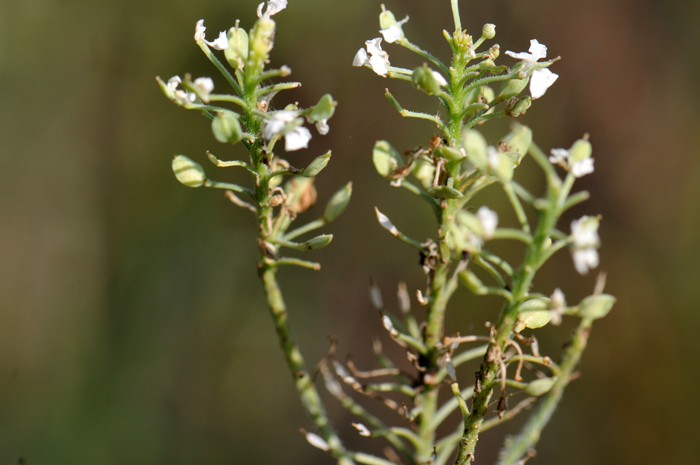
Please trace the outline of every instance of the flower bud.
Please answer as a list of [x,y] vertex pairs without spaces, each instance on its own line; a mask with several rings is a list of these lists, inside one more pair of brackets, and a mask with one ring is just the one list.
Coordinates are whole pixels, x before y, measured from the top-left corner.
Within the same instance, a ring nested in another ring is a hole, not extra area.
[[515,117],[519,116],[525,113],[530,107],[532,102],[532,98],[530,96],[526,96],[516,101],[512,105],[507,105],[512,108],[506,108],[506,113],[508,116]]
[[239,142],[242,138],[242,130],[237,118],[230,113],[226,112],[220,112],[212,121],[212,132],[217,140],[223,143],[230,143],[234,144]]
[[312,109],[307,118],[310,123],[316,123],[317,121],[328,120],[333,116],[337,102],[333,100],[332,96],[326,93]]
[[592,147],[587,137],[583,136],[585,137],[576,141],[569,150],[570,159],[572,164],[590,158],[592,154]]
[[527,153],[532,142],[532,130],[526,126],[516,123],[511,126],[511,132],[502,139],[501,138],[501,143],[506,145],[507,153],[517,153],[517,157],[516,164],[519,164],[522,159]]
[[199,187],[203,185],[207,179],[204,170],[202,166],[183,155],[178,155],[173,158],[171,166],[174,173],[178,181],[188,187]]
[[266,61],[268,60],[270,52],[274,45],[275,21],[267,17],[263,16],[257,20],[253,28],[250,33],[249,55],[248,53],[249,66],[252,65],[254,74],[259,74],[262,70]]
[[392,26],[398,24],[397,20],[396,20],[394,15],[391,11],[383,9],[382,13],[380,13],[379,17],[380,29],[387,29]]
[[482,135],[477,130],[469,129],[464,131],[462,141],[463,146],[466,152],[467,159],[476,167],[483,171],[487,170],[488,164],[488,144]]
[[431,70],[426,64],[413,70],[413,73],[411,78],[413,86],[429,95],[436,95],[441,91],[440,87],[447,84],[444,78],[438,73]]
[[313,177],[317,175],[326,167],[329,162],[331,155],[331,151],[328,151],[327,153],[316,158],[304,169],[295,174],[305,177]]
[[325,209],[323,219],[327,222],[332,222],[342,213],[349,203],[352,193],[352,182],[348,182],[343,188],[339,190],[332,196]]
[[245,61],[248,57],[249,47],[249,39],[248,35],[244,29],[240,28],[237,25],[228,31],[228,39],[229,47],[224,50],[225,57],[230,65],[234,68],[242,68]]
[[586,297],[579,303],[577,315],[582,318],[592,320],[601,318],[607,315],[615,303],[616,301],[615,297],[607,294],[600,294]]
[[486,39],[493,39],[496,34],[496,30],[495,32],[496,27],[494,24],[488,23],[483,26],[482,31],[482,36]]
[[433,150],[433,155],[437,157],[444,158],[450,161],[455,161],[462,160],[466,156],[461,152],[455,148],[444,146],[440,146]]
[[386,141],[379,141],[375,143],[373,151],[373,161],[375,168],[380,175],[386,178],[391,178],[395,171],[404,164],[403,158],[395,148],[391,144]]
[[499,99],[503,101],[519,95],[525,88],[529,81],[529,77],[524,79],[512,79],[505,81],[502,86],[501,91],[499,95]]
[[550,391],[558,379],[556,376],[551,378],[544,378],[535,380],[529,383],[525,389],[525,393],[531,396],[538,397],[543,395]]
[[478,295],[483,295],[487,293],[487,288],[483,284],[481,280],[470,270],[466,269],[459,273],[458,277],[461,284],[462,284],[475,294]]

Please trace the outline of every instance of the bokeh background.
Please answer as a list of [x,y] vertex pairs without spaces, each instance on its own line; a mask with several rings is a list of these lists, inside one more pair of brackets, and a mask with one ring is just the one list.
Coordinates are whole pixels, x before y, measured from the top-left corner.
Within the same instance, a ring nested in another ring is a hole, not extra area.
[[[246,29],[253,25],[257,0],[218,1],[150,0],[2,0],[0,10],[0,464],[331,464],[325,455],[306,444],[298,429],[311,426],[298,402],[277,344],[255,271],[255,226],[251,214],[230,204],[219,191],[187,189],[176,182],[169,167],[173,154],[183,153],[201,162],[218,180],[246,181],[241,175],[206,164],[207,148],[225,158],[245,155],[241,149],[218,146],[204,117],[175,107],[160,92],[154,78],[186,73],[213,76],[219,89],[226,86],[192,40],[196,20],[204,18],[210,37],[239,20]],[[518,122],[531,126],[542,148],[567,147],[585,132],[590,132],[597,172],[579,181],[593,196],[563,220],[601,212],[601,269],[608,271],[608,291],[620,299],[610,316],[596,324],[581,366],[582,378],[573,383],[538,447],[537,464],[698,463],[700,357],[698,291],[700,279],[699,67],[700,3],[663,0],[574,1],[534,0],[460,1],[464,26],[478,37],[483,23],[495,22],[502,50],[524,51],[534,37],[563,59],[551,67],[561,78]],[[407,108],[436,113],[438,106],[403,82],[383,80],[367,69],[351,68],[352,57],[365,40],[378,36],[378,1],[290,0],[289,8],[275,17],[279,27],[272,64],[290,66],[303,87],[276,97],[278,108],[294,100],[307,107],[328,91],[340,102],[328,136],[314,136],[310,148],[287,156],[298,167],[332,147],[334,159],[316,183],[321,200],[352,179],[355,198],[344,215],[324,231],[336,234],[333,245],[309,256],[323,264],[322,272],[283,269],[281,278],[299,341],[311,365],[324,355],[331,332],[340,339],[340,354],[351,353],[360,367],[372,367],[371,340],[383,331],[366,294],[370,274],[375,278],[392,304],[397,283],[404,280],[412,291],[424,285],[414,251],[383,232],[374,219],[375,204],[412,237],[428,238],[434,225],[426,207],[408,192],[391,187],[372,170],[371,149],[375,139],[386,139],[402,150],[428,141],[436,129],[426,121],[402,120],[382,97],[387,85]],[[412,41],[449,59],[441,30],[453,27],[448,1],[385,0],[398,17],[411,16],[405,30]],[[560,286],[572,303],[591,292],[595,276],[579,277],[565,251],[544,268],[534,285],[545,294]],[[483,320],[497,318],[497,301],[478,300],[462,289],[454,299],[448,324],[451,331],[483,331]],[[478,462],[492,462],[506,432],[517,431],[518,421],[483,435]],[[350,417],[328,401],[338,428],[352,447],[379,449],[350,428]],[[542,330],[542,345],[555,356],[567,335],[567,326]],[[393,64],[415,67],[421,59],[388,45]],[[542,180],[527,162],[519,171],[520,181],[536,190]],[[492,142],[508,131],[508,120],[484,128]],[[478,202],[505,205],[495,188]],[[474,366],[459,372],[464,385],[472,381]],[[305,218],[320,214],[323,202]]]

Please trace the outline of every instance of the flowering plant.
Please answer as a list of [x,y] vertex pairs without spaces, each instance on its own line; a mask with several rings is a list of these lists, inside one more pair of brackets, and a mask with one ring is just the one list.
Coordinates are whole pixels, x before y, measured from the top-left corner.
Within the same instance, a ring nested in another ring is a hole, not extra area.
[[[299,170],[273,152],[277,141],[284,137],[286,152],[306,148],[313,133],[304,124],[313,124],[319,134],[327,134],[336,103],[330,95],[323,95],[315,106],[302,110],[294,103],[273,111],[269,103],[278,92],[297,87],[298,83],[266,84],[269,79],[289,76],[290,68],[266,69],[275,34],[274,16],[287,6],[286,0],[272,0],[258,7],[258,20],[248,33],[237,25],[207,42],[203,20],[196,23],[195,41],[232,87],[235,94],[215,94],[213,81],[209,77],[157,80],[166,96],[180,107],[199,111],[211,120],[214,138],[225,144],[242,144],[250,159],[224,161],[207,151],[207,157],[217,167],[242,167],[252,175],[252,188],[210,180],[201,165],[181,154],[173,158],[172,167],[177,179],[186,186],[224,189],[231,202],[252,212],[258,220],[259,270],[279,339],[298,392],[317,429],[304,435],[311,445],[327,451],[341,464],[467,464],[473,462],[478,435],[531,408],[533,412],[520,433],[505,443],[498,465],[522,463],[533,455],[535,445],[571,379],[585,346],[593,321],[608,314],[616,299],[603,293],[605,278],[601,273],[592,294],[576,305],[567,305],[564,294],[558,287],[550,295],[532,290],[534,275],[556,252],[569,247],[576,270],[583,275],[598,265],[599,217],[585,216],[572,222],[569,235],[556,227],[562,214],[588,198],[588,192],[572,193],[575,180],[594,171],[591,146],[587,134],[568,149],[552,149],[549,157],[533,141],[532,130],[514,122],[510,132],[492,145],[474,128],[498,117],[519,118],[559,77],[548,68],[559,58],[545,61],[548,48],[533,39],[528,52],[504,52],[515,61],[497,65],[501,47],[479,48],[495,36],[495,25],[486,24],[477,40],[462,28],[456,0],[451,0],[455,32],[443,32],[454,56],[449,66],[408,40],[405,30],[409,17],[399,21],[382,5],[378,37],[367,41],[351,61],[355,67],[368,67],[379,76],[411,82],[414,88],[438,99],[445,109],[445,117],[405,109],[387,88],[385,96],[401,116],[427,120],[436,126],[436,134],[425,145],[400,152],[387,141],[377,141],[371,154],[376,171],[395,187],[402,187],[421,199],[435,215],[436,236],[420,241],[401,231],[386,215],[375,209],[380,227],[419,252],[427,286],[415,294],[427,311],[423,322],[411,312],[409,292],[399,284],[399,313],[387,310],[378,287],[372,283],[369,294],[391,339],[403,349],[412,366],[403,368],[375,347],[379,367],[365,372],[335,359],[333,351],[318,365],[327,389],[358,420],[352,424],[361,436],[381,438],[389,443],[385,458],[347,449],[333,427],[290,329],[276,274],[278,267],[288,265],[319,269],[319,264],[280,254],[284,248],[303,252],[327,246],[333,237],[325,234],[298,243],[296,239],[335,220],[348,204],[353,187],[349,182],[328,201],[322,217],[290,231],[291,224],[317,200],[312,180],[329,163],[331,152],[318,157],[307,167]],[[460,283],[477,296],[492,295],[503,299],[499,317],[480,334],[445,333],[447,305]],[[557,362],[540,352],[534,330],[549,324],[558,325],[566,315],[580,320]],[[477,194],[489,186],[502,188],[515,214],[517,225],[502,227],[497,211],[476,202]],[[537,196],[515,180],[515,171],[529,154],[547,179],[543,194]],[[414,70],[393,66],[382,41],[404,47],[426,61]],[[524,248],[523,261],[515,266],[488,249],[490,241],[518,241]],[[399,425],[388,424],[356,401],[351,392],[372,397],[398,414]],[[456,366],[482,359],[473,386],[457,378]],[[450,434],[437,433],[457,409],[463,417]],[[517,392],[526,396],[517,405],[508,406],[508,399]],[[211,50],[222,51],[230,69]],[[235,104],[239,110],[218,106],[217,102]],[[466,351],[464,345],[482,342]],[[487,415],[493,403],[496,415]],[[529,95],[521,95],[529,83]]]

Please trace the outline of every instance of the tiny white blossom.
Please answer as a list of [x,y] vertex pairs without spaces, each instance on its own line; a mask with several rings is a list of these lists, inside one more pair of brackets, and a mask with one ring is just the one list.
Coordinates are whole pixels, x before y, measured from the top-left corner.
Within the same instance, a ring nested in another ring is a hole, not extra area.
[[597,250],[600,244],[600,240],[597,232],[598,226],[598,220],[594,217],[584,216],[577,220],[574,220],[571,224],[571,228],[574,248],[573,257],[575,268],[581,274],[586,274],[589,269],[597,267],[599,262],[599,258]]
[[555,148],[550,151],[551,155],[548,160],[553,164],[558,164],[562,166],[568,166],[570,155],[569,150],[561,148]]
[[530,44],[529,53],[525,52],[516,53],[511,51],[506,51],[505,53],[510,56],[516,59],[522,60],[526,63],[533,64],[542,58],[545,58],[547,53],[547,47],[544,45],[539,43],[536,39],[531,39]]
[[228,42],[227,35],[225,31],[220,32],[219,37],[212,42],[206,40],[205,32],[206,28],[204,25],[204,20],[200,20],[196,23],[195,36],[194,34],[195,41],[199,42],[202,41],[211,47],[217,50],[224,50],[228,48]]
[[564,293],[558,288],[556,288],[550,298],[551,302],[552,309],[550,311],[551,317],[552,315],[551,323],[556,326],[560,325],[561,323],[563,313],[566,306],[566,302]]
[[498,223],[498,216],[496,212],[492,210],[485,206],[481,206],[477,212],[477,216],[482,226],[485,239],[486,238],[491,238],[494,233]]
[[298,150],[302,148],[307,148],[309,140],[312,138],[310,131],[304,127],[296,127],[291,131],[285,134],[285,150],[289,152]]
[[205,40],[205,34],[206,26],[205,28],[203,24],[204,22],[203,18],[196,23],[195,35],[194,36],[195,41],[201,41]]
[[497,149],[493,146],[487,146],[487,161],[489,166],[492,170],[496,170],[500,164],[500,155]]
[[371,66],[375,73],[382,76],[387,76],[389,61],[388,54],[382,50],[381,45],[382,38],[380,37],[365,42],[367,50],[361,49],[357,52],[353,60],[353,66],[359,67],[367,65]]
[[306,433],[305,437],[310,444],[315,447],[324,451],[329,451],[330,447],[326,441],[319,436],[313,433]]
[[365,49],[361,48],[362,49],[359,49],[355,56],[353,60],[353,66],[358,67],[363,66],[367,64],[369,64],[369,57]]
[[175,98],[179,100],[183,104],[194,103],[196,99],[196,95],[191,92],[187,92],[184,90],[178,88],[182,81],[180,77],[176,75],[170,78],[167,83],[166,86],[173,94]]
[[195,79],[193,85],[199,90],[201,97],[204,102],[209,102],[209,96],[214,88],[214,84],[212,79],[208,77],[202,77]]
[[383,36],[387,43],[393,43],[403,38],[404,36],[401,26],[409,20],[409,16],[405,16],[407,17],[397,23],[385,29],[380,30],[380,32]]
[[359,434],[364,437],[370,437],[371,433],[365,425],[361,423],[352,423],[352,426],[356,428],[357,429]]
[[594,158],[586,158],[586,159],[579,161],[575,163],[571,166],[571,172],[577,179],[587,174],[594,172]]
[[261,18],[265,17],[267,19],[281,11],[287,7],[287,0],[271,0],[267,2],[267,7],[265,12],[263,14],[262,9],[265,3],[263,2],[258,5],[257,12],[258,17]]
[[550,151],[551,155],[548,160],[553,164],[557,164],[569,171],[577,178],[581,177],[594,172],[594,159],[590,157],[573,163],[571,161],[571,155],[569,150],[561,148],[555,148]]
[[167,82],[166,87],[172,91],[175,91],[181,82],[182,82],[180,77],[178,75],[171,77]]
[[433,77],[438,83],[441,86],[447,86],[447,82],[443,76],[438,72],[436,71],[432,71],[431,73]]
[[597,267],[599,263],[599,258],[597,250],[592,248],[588,249],[575,250],[573,254],[573,258],[576,270],[583,275],[587,274],[589,270]]
[[559,76],[548,69],[544,68],[533,72],[530,81],[530,88],[531,98],[536,99],[542,97],[550,86],[557,80]]
[[323,119],[316,122],[315,125],[318,132],[322,135],[326,135],[329,131],[329,126],[327,123],[327,119]]
[[382,322],[384,327],[392,336],[396,336],[400,333],[396,330],[390,318],[386,315],[384,315],[382,319]]
[[297,113],[289,110],[281,110],[283,111],[278,111],[273,114],[272,118],[265,120],[265,124],[263,130],[263,136],[268,140],[272,139],[276,135],[280,133],[288,123],[290,123],[297,118]]

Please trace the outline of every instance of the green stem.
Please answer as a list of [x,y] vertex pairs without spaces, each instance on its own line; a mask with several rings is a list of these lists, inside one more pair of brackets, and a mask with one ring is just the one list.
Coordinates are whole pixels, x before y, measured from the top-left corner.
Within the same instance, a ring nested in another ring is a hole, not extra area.
[[563,354],[560,365],[561,373],[557,381],[549,392],[542,397],[536,410],[510,445],[505,450],[496,465],[514,465],[526,454],[528,450],[537,444],[543,429],[547,424],[558,405],[565,389],[569,383],[576,367],[586,346],[591,327],[592,320],[582,320],[569,342]]
[[455,27],[455,31],[459,31],[461,28],[461,21],[460,17],[458,4],[458,0],[451,0],[451,5]]

